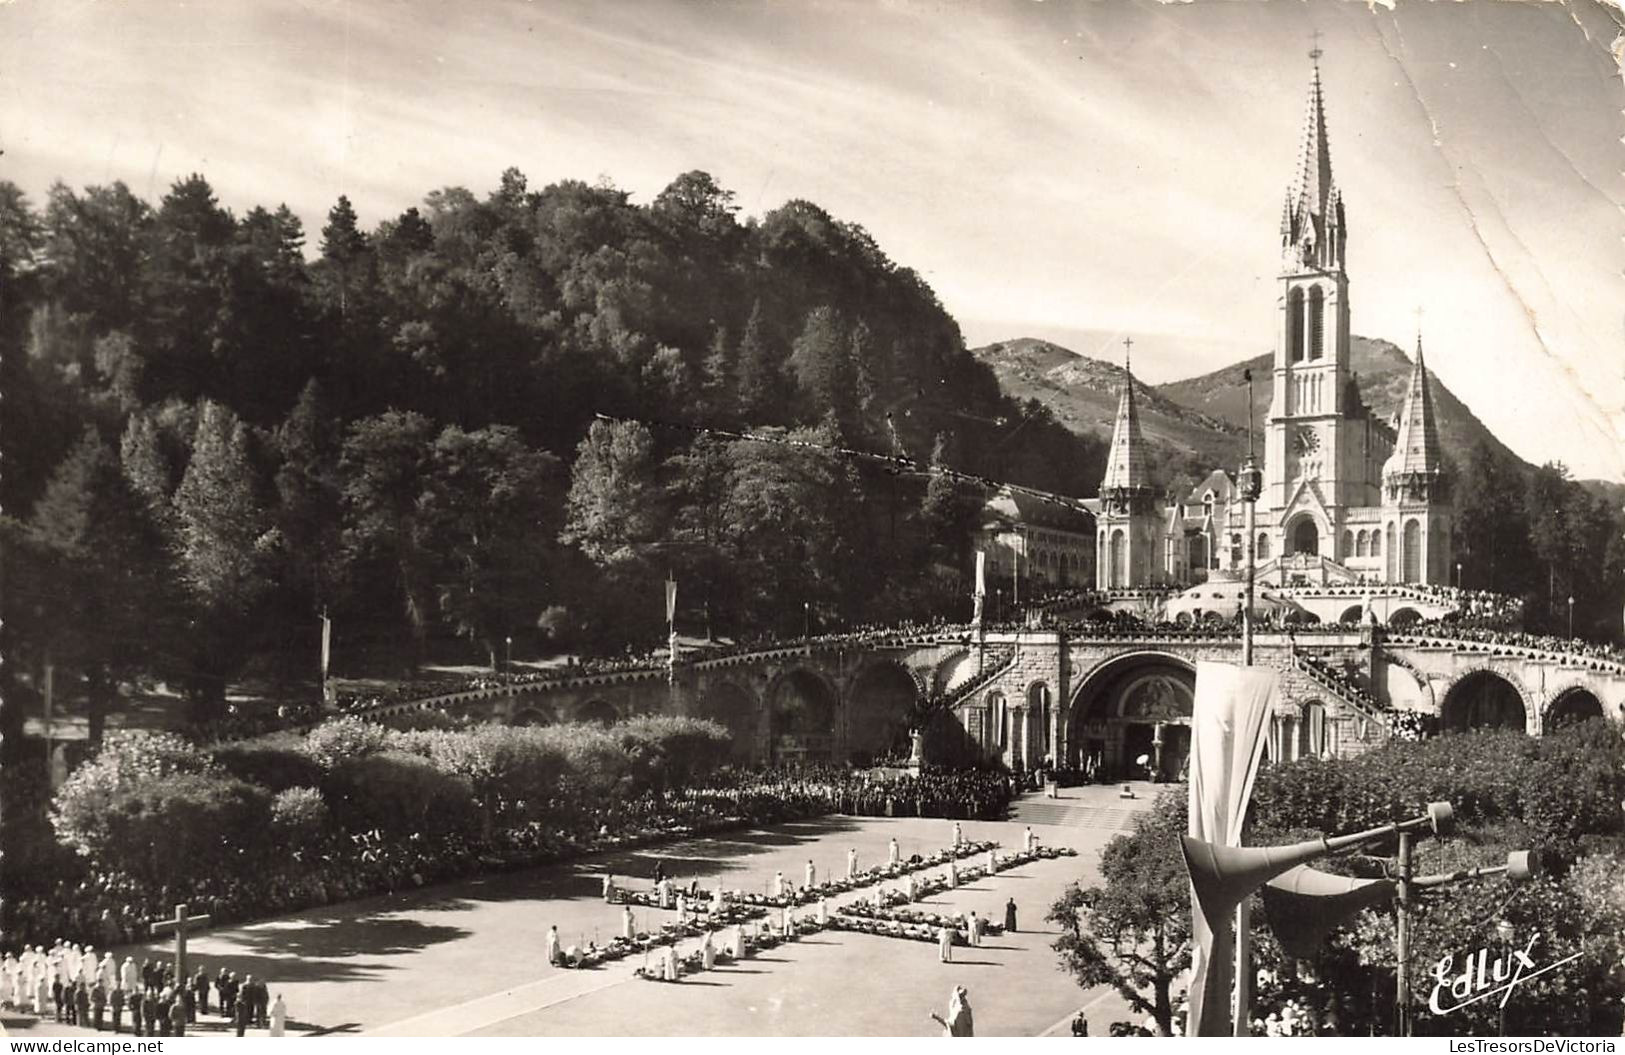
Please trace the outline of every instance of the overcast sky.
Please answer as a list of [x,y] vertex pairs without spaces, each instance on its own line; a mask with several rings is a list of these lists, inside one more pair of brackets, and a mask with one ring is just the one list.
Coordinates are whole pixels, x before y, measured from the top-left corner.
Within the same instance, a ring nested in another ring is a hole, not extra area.
[[1028,334],[1112,358],[1124,333],[1136,336],[1136,371],[1154,382],[1202,373],[1272,347],[1280,210],[1300,144],[1312,31],[1319,30],[1334,172],[1347,204],[1354,332],[1413,346],[1419,305],[1429,364],[1506,443],[1530,460],[1563,459],[1580,475],[1625,480],[1625,335],[1619,144],[1625,95],[1610,49],[1619,12],[1593,3],[1403,2],[1393,12],[1343,0],[1246,2],[733,2],[215,2],[11,0],[0,5],[0,177],[18,182],[38,203],[54,178],[76,186],[120,179],[154,202],[178,176],[202,171],[230,208],[287,202],[315,234],[337,194],[348,193],[369,226],[448,184],[486,192],[509,164],[540,186],[560,178],[609,178],[645,202],[681,171],[702,167],[731,189],[751,215],[803,197],[869,229],[892,258],[923,273],[974,344]]

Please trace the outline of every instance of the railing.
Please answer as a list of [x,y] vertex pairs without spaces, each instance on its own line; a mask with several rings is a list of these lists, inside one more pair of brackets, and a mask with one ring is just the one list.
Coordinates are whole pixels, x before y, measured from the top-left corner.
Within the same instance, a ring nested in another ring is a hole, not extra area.
[[1389,709],[1356,684],[1312,657],[1300,653],[1293,656],[1294,665],[1324,689],[1331,692],[1352,709],[1367,719],[1379,722],[1386,727],[1389,722]]
[[1015,662],[1017,653],[1013,646],[989,650],[991,662],[985,662],[983,670],[960,686],[944,696],[940,704],[942,708],[951,709],[983,689],[1005,673]]

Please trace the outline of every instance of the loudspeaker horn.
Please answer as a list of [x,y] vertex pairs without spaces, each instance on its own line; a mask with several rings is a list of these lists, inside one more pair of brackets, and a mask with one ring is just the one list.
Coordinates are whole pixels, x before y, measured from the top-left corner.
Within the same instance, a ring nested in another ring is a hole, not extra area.
[[1261,892],[1269,924],[1282,948],[1293,958],[1308,959],[1332,931],[1363,908],[1380,904],[1392,897],[1398,885],[1386,879],[1361,879],[1335,875],[1300,865],[1268,881]]
[[1396,833],[1426,828],[1438,835],[1448,834],[1453,829],[1453,810],[1447,802],[1430,803],[1425,815],[1352,834],[1272,847],[1228,847],[1215,845],[1187,835],[1182,837],[1182,850],[1198,904],[1210,925],[1217,923],[1257,887],[1292,868],[1324,855]]

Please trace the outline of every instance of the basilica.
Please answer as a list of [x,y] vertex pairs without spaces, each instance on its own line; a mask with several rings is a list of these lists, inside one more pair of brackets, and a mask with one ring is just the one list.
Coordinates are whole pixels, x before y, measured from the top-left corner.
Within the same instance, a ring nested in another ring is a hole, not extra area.
[[[1346,257],[1349,233],[1342,194],[1333,177],[1318,61],[1311,76],[1301,160],[1282,210],[1277,337],[1271,376],[1272,398],[1263,430],[1262,490],[1257,502],[1254,537],[1258,582],[1280,586],[1371,582],[1449,584],[1451,508],[1441,480],[1441,449],[1420,338],[1403,407],[1396,421],[1383,420],[1363,401],[1357,379],[1350,371],[1350,304]],[[1190,493],[1169,502],[1151,475],[1129,372],[1119,402],[1106,472],[1096,501],[1087,504],[1095,515],[1095,580],[1100,589],[1120,589],[1231,578],[1246,565],[1244,508],[1234,475],[1216,469]]]

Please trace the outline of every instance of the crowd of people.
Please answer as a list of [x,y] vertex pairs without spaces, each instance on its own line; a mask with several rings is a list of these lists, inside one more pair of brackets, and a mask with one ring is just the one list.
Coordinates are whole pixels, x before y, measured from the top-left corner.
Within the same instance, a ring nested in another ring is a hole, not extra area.
[[1625,669],[1625,650],[1608,644],[1588,641],[1582,639],[1538,634],[1457,620],[1444,619],[1417,623],[1387,632],[1388,639],[1401,642],[1415,639],[1421,643],[1447,644],[1466,640],[1483,644],[1500,654],[1533,657],[1552,655],[1587,657],[1593,669]]
[[986,819],[1001,818],[1015,790],[1012,778],[1001,772],[972,770],[895,774],[822,765],[810,765],[793,768],[740,770],[691,794],[714,804],[719,812],[731,813],[756,824],[834,813],[870,816],[899,816]]
[[120,963],[110,950],[98,957],[94,947],[58,940],[49,947],[24,945],[19,952],[7,952],[0,960],[0,1005],[17,1012],[97,1031],[123,1032],[126,1016],[134,1036],[181,1037],[211,1013],[211,991],[213,1014],[241,1037],[250,1028],[267,1030],[271,1036],[283,1036],[287,1018],[286,1006],[280,995],[273,997],[265,981],[221,967],[213,976],[202,963],[186,977],[177,977],[175,964],[146,958],[139,964],[129,955]]

